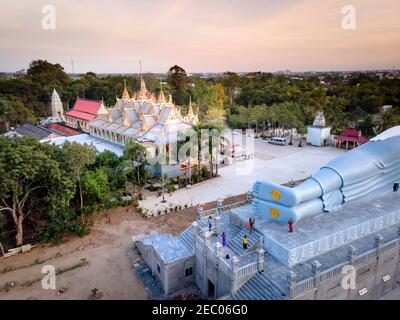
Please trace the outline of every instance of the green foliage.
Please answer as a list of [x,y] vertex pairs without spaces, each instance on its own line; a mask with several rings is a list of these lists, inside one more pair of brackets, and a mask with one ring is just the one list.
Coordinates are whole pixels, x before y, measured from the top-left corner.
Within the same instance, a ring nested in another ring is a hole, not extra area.
[[89,166],[94,164],[96,159],[96,149],[92,146],[86,144],[82,145],[78,143],[66,141],[62,147],[63,153],[62,162],[68,170],[68,173],[71,179],[77,184],[78,188],[80,207],[82,211],[84,206],[84,201],[82,189],[82,178]]
[[85,201],[88,205],[93,204],[104,204],[108,198],[108,197],[110,191],[108,185],[108,177],[106,172],[102,169],[97,169],[94,171],[87,171],[82,178],[83,192],[86,201]]
[[20,123],[24,123],[28,122],[32,123],[36,122],[35,116],[34,116],[33,112],[24,105],[23,102],[16,97],[11,95],[0,95],[0,122],[4,124],[4,129],[8,131],[11,126],[15,126]]
[[169,69],[168,73],[168,77],[167,81],[171,90],[174,102],[178,105],[182,105],[186,103],[188,99],[187,87],[188,79],[187,75],[184,69],[179,66],[175,65]]
[[[14,223],[17,230],[16,241],[17,245],[22,244],[23,238],[23,222],[31,212],[40,214],[40,209],[47,208],[51,209],[69,201],[73,194],[74,188],[73,184],[64,170],[52,156],[57,152],[55,146],[44,145],[40,143],[32,137],[16,138],[8,139],[10,138],[0,137],[0,198],[2,201],[0,204],[0,210],[9,214],[11,219]],[[50,148],[54,149],[52,153],[47,152]],[[36,206],[40,204],[39,208]]]
[[48,216],[48,224],[40,230],[40,234],[41,238],[46,241],[58,242],[64,234],[69,233],[74,233],[82,237],[89,233],[89,227],[87,224],[79,223],[78,220],[78,215],[77,211],[65,208],[64,210],[59,210],[51,211]]
[[383,121],[381,129],[382,131],[390,128],[397,125],[400,125],[400,107],[399,107],[384,113],[383,117]]
[[147,163],[146,158],[147,155],[145,147],[138,143],[130,141],[125,147],[122,158],[123,160],[122,166],[125,168],[125,172],[131,175],[134,180],[138,185],[142,185],[146,182],[148,175],[146,172],[145,165]]

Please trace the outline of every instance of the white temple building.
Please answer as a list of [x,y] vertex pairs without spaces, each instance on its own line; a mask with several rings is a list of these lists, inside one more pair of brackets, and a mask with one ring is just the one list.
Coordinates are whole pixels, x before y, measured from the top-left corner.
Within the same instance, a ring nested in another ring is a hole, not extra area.
[[51,104],[51,117],[49,117],[41,121],[41,125],[44,126],[48,125],[52,123],[61,123],[65,121],[63,106],[59,95],[55,88],[52,93]]
[[326,125],[326,121],[323,112],[318,112],[314,121],[312,125],[307,127],[307,144],[309,144],[315,146],[322,147],[328,145],[330,138],[331,128],[327,126]]

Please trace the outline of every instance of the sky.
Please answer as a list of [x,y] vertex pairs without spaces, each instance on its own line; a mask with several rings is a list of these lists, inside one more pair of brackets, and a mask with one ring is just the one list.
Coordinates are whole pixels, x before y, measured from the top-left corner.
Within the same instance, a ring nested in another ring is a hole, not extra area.
[[[353,70],[367,70],[400,68],[400,0],[192,0],[0,0],[0,72],[11,72],[27,68],[32,59],[45,59],[53,63],[60,63],[67,72],[72,72],[72,60],[75,72],[80,73],[92,71],[98,73],[138,73],[141,58],[144,72],[165,72],[176,63],[189,72],[259,71],[272,72],[282,70],[300,71]],[[341,24],[346,15],[341,11],[344,5],[352,5],[355,9],[355,29],[344,29]],[[47,12],[41,13],[45,5],[52,5],[55,10],[55,29],[44,29],[42,21],[49,22]]]

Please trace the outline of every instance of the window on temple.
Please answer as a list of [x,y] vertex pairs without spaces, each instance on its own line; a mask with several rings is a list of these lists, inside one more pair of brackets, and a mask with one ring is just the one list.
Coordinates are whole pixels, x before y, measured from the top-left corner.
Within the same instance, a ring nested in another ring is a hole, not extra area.
[[157,262],[157,271],[160,275],[161,271],[160,266]]
[[193,269],[191,266],[190,268],[186,268],[185,271],[185,276],[188,277],[192,275],[193,273]]

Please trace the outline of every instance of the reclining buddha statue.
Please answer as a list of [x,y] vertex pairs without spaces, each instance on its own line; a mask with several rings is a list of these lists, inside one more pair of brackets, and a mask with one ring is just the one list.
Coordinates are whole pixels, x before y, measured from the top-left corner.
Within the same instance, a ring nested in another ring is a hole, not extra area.
[[290,218],[295,222],[305,218],[325,212],[333,212],[349,202],[361,200],[392,192],[395,184],[400,182],[400,125],[385,131],[368,142],[354,149],[343,154],[325,165],[316,173],[295,188],[291,188],[265,181],[257,181],[253,187],[254,200],[253,204],[256,214],[263,216],[272,221],[287,223]]

